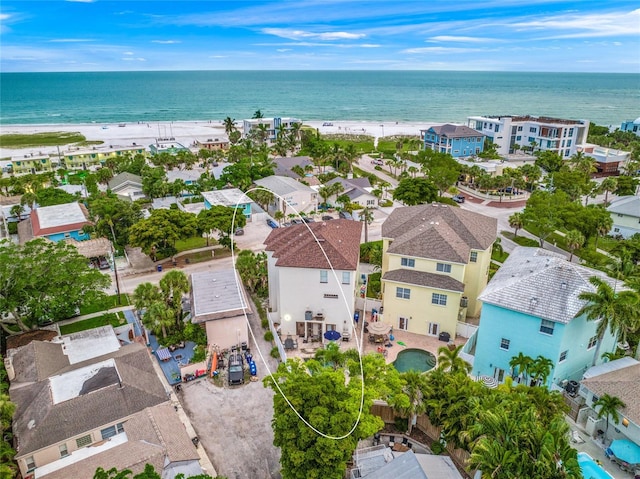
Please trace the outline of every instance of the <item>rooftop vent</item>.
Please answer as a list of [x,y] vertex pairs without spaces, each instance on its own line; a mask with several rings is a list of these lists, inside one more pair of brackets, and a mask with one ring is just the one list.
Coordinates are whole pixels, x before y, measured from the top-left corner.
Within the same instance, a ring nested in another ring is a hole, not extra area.
[[566,290],[567,288],[567,283],[568,282],[565,281],[561,282],[560,287],[561,289]]
[[530,299],[530,307],[533,308],[537,305],[538,301],[538,299],[534,297]]

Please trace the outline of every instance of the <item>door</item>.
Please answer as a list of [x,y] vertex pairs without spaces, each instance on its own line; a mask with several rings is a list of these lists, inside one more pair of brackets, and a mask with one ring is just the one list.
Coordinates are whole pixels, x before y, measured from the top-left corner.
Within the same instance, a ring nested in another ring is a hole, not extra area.
[[505,370],[496,367],[495,369],[494,367],[494,378],[500,383],[502,383],[504,379],[505,371]]
[[439,332],[439,323],[436,323],[430,322],[428,326],[428,332],[427,334],[431,336],[438,336]]
[[398,328],[402,330],[407,330],[408,328],[408,318],[400,317],[398,323]]
[[297,322],[296,325],[296,333],[298,337],[305,337],[305,323],[301,322]]

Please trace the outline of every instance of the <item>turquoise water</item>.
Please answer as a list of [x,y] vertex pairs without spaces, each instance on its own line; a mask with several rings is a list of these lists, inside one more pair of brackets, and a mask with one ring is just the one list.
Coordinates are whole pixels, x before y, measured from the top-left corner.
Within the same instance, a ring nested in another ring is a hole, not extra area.
[[609,474],[592,459],[590,455],[581,452],[577,454],[579,464],[584,478],[587,479],[613,479],[613,477]]
[[267,116],[297,117],[306,120],[343,120],[463,122],[471,115],[531,114],[590,120],[602,125],[616,125],[640,115],[640,74],[407,71],[185,71],[177,72],[0,73],[0,124],[18,124],[161,121],[219,120],[229,116],[236,119],[249,118],[258,108]]
[[403,349],[398,355],[393,364],[396,369],[400,372],[405,372],[411,370],[415,370],[421,372],[425,372],[430,370],[436,365],[436,359],[434,355],[427,351],[416,349]]

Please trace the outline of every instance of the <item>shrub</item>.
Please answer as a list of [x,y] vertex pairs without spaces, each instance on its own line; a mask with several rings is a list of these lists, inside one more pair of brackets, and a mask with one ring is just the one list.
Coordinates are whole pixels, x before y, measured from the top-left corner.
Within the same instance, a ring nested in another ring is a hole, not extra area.
[[395,417],[394,420],[394,424],[395,428],[399,431],[404,432],[408,430],[408,418]]
[[379,202],[379,206],[382,207],[389,207],[393,206],[393,202],[394,201],[386,199],[388,200],[383,200]]
[[193,355],[192,362],[195,363],[203,361],[206,359],[206,351],[205,347],[201,346],[196,346],[194,349],[194,353]]
[[267,329],[269,327],[269,323],[268,319],[262,319],[261,322],[261,326],[264,328],[262,329]]
[[444,445],[441,442],[437,441],[431,444],[430,448],[433,454],[435,455],[439,455],[443,453],[446,449]]
[[264,339],[269,342],[273,341],[274,337],[273,333],[270,331],[266,331],[264,335]]
[[280,356],[279,351],[277,347],[274,347],[271,349],[270,356],[277,359],[281,357]]

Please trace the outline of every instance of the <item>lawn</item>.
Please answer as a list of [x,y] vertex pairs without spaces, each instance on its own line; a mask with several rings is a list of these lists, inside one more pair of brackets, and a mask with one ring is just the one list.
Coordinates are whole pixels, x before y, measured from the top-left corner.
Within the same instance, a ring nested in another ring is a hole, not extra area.
[[0,146],[7,148],[19,148],[45,146],[55,146],[64,145],[86,141],[86,137],[78,132],[44,132],[32,134],[6,134],[0,135]]
[[109,325],[116,327],[126,323],[123,313],[106,313],[106,314],[96,317],[68,324],[60,327],[60,331],[61,335],[69,334],[99,327]]
[[[206,239],[200,236],[189,238],[182,240],[176,240],[175,247],[177,252],[181,252],[203,247],[207,246]],[[210,241],[210,245],[216,244],[216,240],[212,239]]]
[[92,314],[93,313],[108,310],[112,308],[130,305],[128,295],[122,293],[121,298],[121,304],[118,304],[117,299],[117,295],[107,296],[103,301],[99,301],[92,303],[85,304],[80,307],[80,315]]

